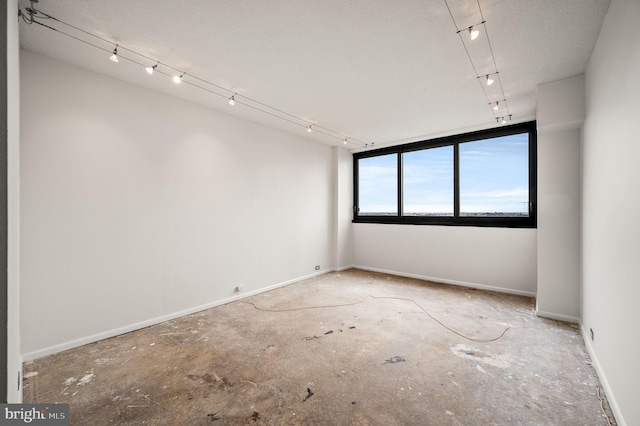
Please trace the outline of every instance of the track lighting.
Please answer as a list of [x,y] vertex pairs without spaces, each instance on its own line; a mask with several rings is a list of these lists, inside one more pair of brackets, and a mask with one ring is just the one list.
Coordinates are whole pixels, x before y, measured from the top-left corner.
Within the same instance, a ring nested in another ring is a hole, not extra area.
[[[496,75],[499,73],[497,72],[493,72],[493,73],[482,75],[477,76],[477,79],[481,79],[484,78],[485,80],[485,84],[488,86],[492,85],[495,81],[491,76],[495,74]],[[490,105],[494,102],[490,102],[488,104]],[[505,100],[504,98],[503,101]]]
[[496,117],[496,122],[502,124],[506,124],[507,122],[507,117],[510,122],[512,118],[512,114],[510,114],[506,116]]
[[119,62],[117,50],[118,46],[117,44],[113,51],[113,53],[109,58],[112,62],[117,63]]
[[229,99],[228,103],[232,106],[235,105],[235,95],[232,95]]
[[[469,34],[470,40],[473,40],[472,41],[477,39],[480,33],[480,30],[476,28],[481,25],[485,24],[486,21],[483,20],[483,21],[479,23],[457,31],[457,35],[466,30],[467,30]],[[452,17],[453,19],[453,14]],[[454,22],[455,24],[455,19]]]
[[[456,32],[464,48],[464,50],[470,62],[487,101],[488,106],[492,109],[493,116],[497,123],[506,118],[497,114],[506,114],[511,119],[502,81],[498,81],[498,87],[486,88],[495,82],[493,75],[498,75],[499,73],[485,20],[480,1],[470,1],[469,10],[465,9],[463,13],[459,8],[451,8],[449,4],[451,0],[444,0],[453,23],[456,28]],[[468,19],[469,14],[476,16],[480,16],[482,21],[463,28],[459,29],[457,22]],[[486,67],[485,61],[489,60],[493,66],[492,68],[482,68],[480,63],[476,63],[477,59],[483,61],[483,66]],[[477,72],[478,69],[488,70],[492,69],[495,71],[482,75]],[[472,43],[467,41],[463,36],[463,32],[468,34],[471,41],[478,40]],[[478,38],[483,27],[484,33],[482,39]],[[503,99],[495,100],[500,92]],[[474,6],[473,3],[477,3],[477,14]],[[457,10],[457,16],[454,16],[453,10]]]
[[151,67],[146,67],[146,72],[151,76],[157,67],[159,63],[159,61],[157,64]]
[[[119,43],[61,20],[36,9],[34,5],[39,0],[24,0],[31,3],[31,8],[18,9],[18,17],[21,17],[25,24],[40,26],[95,48],[103,54],[108,53],[109,49],[105,46],[114,46],[112,53],[108,58],[115,63],[120,62],[118,53]],[[252,98],[242,95],[240,104],[275,118],[290,122],[299,128],[304,127],[310,132],[315,131],[330,138],[334,141],[342,140],[345,145],[349,144],[360,147],[364,147],[366,143],[354,138],[345,138],[342,133],[322,126],[318,124],[310,124],[308,120],[281,110]],[[152,75],[156,72],[171,78],[175,84],[180,84],[187,73],[164,62],[162,68],[158,69],[160,61],[123,46],[127,53],[124,58],[126,62],[132,62],[138,72],[142,66],[148,74]],[[189,79],[184,83],[194,88],[199,89],[220,97],[225,97],[229,93],[229,89],[210,81],[205,80],[194,75],[190,75]],[[86,36],[80,36],[65,31],[61,25],[72,28]],[[51,25],[46,25],[35,18],[50,19]],[[235,94],[228,99],[230,105],[235,105]],[[134,58],[143,58],[144,63]],[[206,84],[205,88],[199,82]],[[155,61],[156,65],[149,65]],[[366,145],[373,147],[373,143]],[[168,70],[174,70],[174,74]]]
[[494,102],[489,102],[488,105],[491,106],[493,111],[498,111],[502,109],[508,109],[507,102],[507,100],[508,99],[504,98]]
[[471,26],[468,29],[471,41],[472,40],[474,40],[478,38],[479,34],[479,30],[473,28],[475,27]]

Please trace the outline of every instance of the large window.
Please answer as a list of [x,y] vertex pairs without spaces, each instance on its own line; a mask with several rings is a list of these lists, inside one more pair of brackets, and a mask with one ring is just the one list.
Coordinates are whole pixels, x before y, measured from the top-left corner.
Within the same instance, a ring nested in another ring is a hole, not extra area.
[[535,122],[386,148],[354,154],[354,222],[457,225],[509,227],[536,227],[536,143]]

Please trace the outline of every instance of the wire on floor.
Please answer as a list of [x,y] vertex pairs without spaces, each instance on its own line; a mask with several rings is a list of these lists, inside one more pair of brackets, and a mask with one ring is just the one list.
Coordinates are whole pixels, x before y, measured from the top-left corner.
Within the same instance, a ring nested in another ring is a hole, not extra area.
[[424,312],[428,317],[447,330],[463,338],[474,342],[483,343],[493,342],[501,338],[511,328],[508,326],[496,337],[488,339],[480,339],[471,337],[459,332],[448,326],[435,317],[425,308],[413,299],[400,297],[368,295],[359,301],[350,303],[326,305],[321,305],[304,307],[281,309],[267,309],[258,307],[254,303],[246,301],[241,301],[240,303],[248,304],[252,306],[257,310],[264,312],[271,312],[275,313],[280,312],[288,312],[314,309],[331,308],[353,306],[362,303],[368,298],[377,299],[399,300],[411,302]]
[[[565,343],[566,346],[569,350],[574,356],[582,365],[585,371],[591,378],[597,389],[597,396],[600,402],[600,406],[602,414],[607,419],[608,426],[613,426],[618,424],[615,422],[615,418],[613,418],[614,423],[612,423],[612,419],[607,412],[604,405],[605,401],[601,394],[601,387],[599,379],[596,374],[592,371],[593,367],[590,362],[586,362],[570,345]],[[559,328],[557,321],[552,319],[555,326]]]
[[607,413],[604,406],[604,399],[601,395],[601,387],[599,384],[597,387],[597,396],[600,401],[600,404],[602,412],[604,416],[607,420],[608,426],[613,426]]

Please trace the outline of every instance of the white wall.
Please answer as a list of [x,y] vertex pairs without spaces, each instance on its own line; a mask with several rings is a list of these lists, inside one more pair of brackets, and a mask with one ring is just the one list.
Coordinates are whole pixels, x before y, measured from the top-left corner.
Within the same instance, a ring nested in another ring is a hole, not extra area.
[[353,223],[354,247],[354,263],[362,268],[381,271],[442,282],[533,296],[536,291],[536,229],[499,228],[397,225]]
[[339,147],[334,147],[334,163],[335,167],[334,171],[335,223],[335,242],[334,249],[335,259],[334,264],[338,270],[351,266],[353,262],[353,245],[352,226],[351,222],[353,215],[353,155],[348,151]]
[[22,389],[18,389],[18,372],[22,372],[22,361],[20,355],[20,113],[19,109],[20,101],[19,50],[19,35],[17,15],[18,7],[18,0],[8,0],[7,5],[7,63],[8,99],[7,128],[7,202],[8,234],[7,238],[8,252],[7,266],[8,288],[7,330],[8,336],[7,376],[8,378],[7,401],[11,403],[22,403]]
[[537,90],[538,164],[538,189],[537,278],[537,315],[578,323],[580,315],[580,230],[581,128],[584,118],[584,75],[540,85]]
[[636,0],[613,0],[611,4],[586,72],[586,116],[583,132],[583,203],[582,322],[585,330],[593,329],[595,340],[587,343],[619,424],[640,425],[640,405],[638,401],[638,385],[640,381],[640,334],[638,330],[640,323],[640,204],[640,140],[639,133],[640,105],[640,45],[637,34],[638,22],[640,18],[640,2]]
[[315,265],[321,265],[321,272],[333,268],[333,157],[332,148],[100,75],[31,52],[21,51],[22,182],[22,351],[27,360],[236,297],[233,288],[242,283],[247,293],[315,274]]

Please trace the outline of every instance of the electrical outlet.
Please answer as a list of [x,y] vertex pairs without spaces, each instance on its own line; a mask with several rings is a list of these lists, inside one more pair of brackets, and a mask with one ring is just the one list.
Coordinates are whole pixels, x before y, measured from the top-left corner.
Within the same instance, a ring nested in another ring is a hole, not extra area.
[[592,328],[590,328],[590,336],[592,341],[594,341],[594,332]]
[[316,271],[320,270],[320,265],[316,265],[315,268]]
[[243,290],[243,286],[244,285],[240,284],[236,286],[235,291],[236,292],[241,292]]

